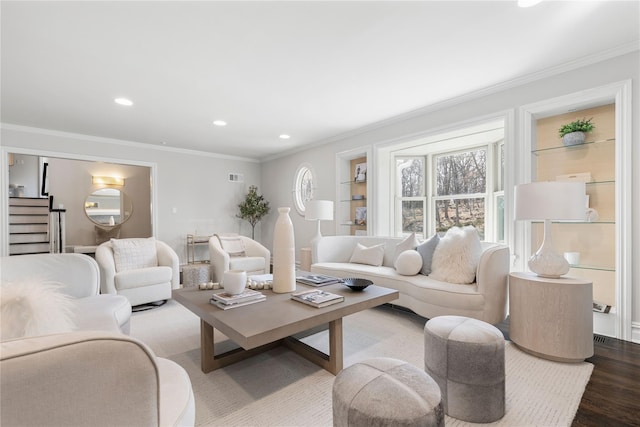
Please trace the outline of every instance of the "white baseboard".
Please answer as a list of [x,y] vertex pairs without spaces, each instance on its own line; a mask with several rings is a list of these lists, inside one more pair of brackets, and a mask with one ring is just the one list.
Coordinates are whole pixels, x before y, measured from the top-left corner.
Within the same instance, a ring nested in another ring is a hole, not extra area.
[[640,343],[640,322],[632,322],[632,336],[631,338],[632,342],[636,343]]
[[616,338],[616,329],[615,325],[616,319],[617,316],[613,310],[609,313],[593,312],[593,329],[595,334]]

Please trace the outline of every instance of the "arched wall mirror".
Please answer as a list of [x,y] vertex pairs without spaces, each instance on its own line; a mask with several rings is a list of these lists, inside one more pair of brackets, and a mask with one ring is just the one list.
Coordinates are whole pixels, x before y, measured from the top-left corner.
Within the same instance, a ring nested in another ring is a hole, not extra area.
[[87,217],[96,224],[102,226],[113,226],[121,224],[125,222],[131,217],[133,210],[133,205],[131,199],[125,193],[118,189],[114,188],[102,188],[94,191],[86,197],[84,208]]

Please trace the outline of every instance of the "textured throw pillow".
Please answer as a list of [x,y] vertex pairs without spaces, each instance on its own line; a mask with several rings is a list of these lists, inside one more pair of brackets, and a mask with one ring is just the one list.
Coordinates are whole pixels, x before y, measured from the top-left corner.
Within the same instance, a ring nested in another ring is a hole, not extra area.
[[95,225],[95,244],[99,245],[112,239],[118,239],[120,235],[121,225],[118,225],[110,227],[105,227],[105,228]]
[[473,226],[466,226],[462,228],[458,227],[451,227],[438,244],[433,255],[431,277],[437,280],[453,283],[464,284],[469,284],[474,282],[477,268],[482,250],[481,245],[477,231]]
[[158,265],[155,238],[152,237],[148,238],[111,239],[111,244],[113,251],[116,270],[118,272],[143,268],[154,267]]
[[350,261],[352,263],[366,264],[369,265],[378,266],[382,265],[384,254],[384,244],[380,244],[370,247],[366,247],[362,244],[358,243],[352,254]]
[[421,274],[425,275],[429,275],[432,270],[432,261],[433,255],[438,244],[440,240],[440,236],[436,233],[430,238],[417,246],[416,251],[421,255],[422,259],[422,263]]
[[222,249],[230,255],[228,256],[238,257],[242,257],[246,256],[244,243],[240,236],[234,235],[235,236],[220,235],[216,235],[220,242]]
[[406,250],[399,255],[396,260],[394,266],[399,275],[411,276],[415,275],[419,273],[421,269],[423,264],[421,255],[415,250]]
[[0,295],[0,312],[1,322],[0,341],[23,337],[69,332],[75,329],[72,319],[72,299],[60,291],[62,284],[54,282],[43,282],[36,280],[16,282],[6,282],[2,283]]
[[401,242],[396,245],[394,257],[394,265],[400,254],[408,250],[415,250],[419,242],[415,234],[416,233],[412,233],[408,236]]

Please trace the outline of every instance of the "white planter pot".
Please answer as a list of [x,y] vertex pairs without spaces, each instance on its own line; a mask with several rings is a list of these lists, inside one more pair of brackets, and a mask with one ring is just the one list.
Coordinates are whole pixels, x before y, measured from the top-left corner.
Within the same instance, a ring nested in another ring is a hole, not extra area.
[[579,132],[575,132],[569,133],[567,134],[562,137],[563,144],[566,146],[571,146],[575,145],[584,144],[586,139],[586,136],[584,132],[583,132],[577,131]]

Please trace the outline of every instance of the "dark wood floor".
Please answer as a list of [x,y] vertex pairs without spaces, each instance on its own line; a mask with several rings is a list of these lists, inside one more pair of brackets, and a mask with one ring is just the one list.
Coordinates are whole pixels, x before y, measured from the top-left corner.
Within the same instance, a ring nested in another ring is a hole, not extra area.
[[587,386],[572,426],[640,426],[640,344],[633,343],[595,335],[594,340],[594,356],[586,360],[594,365],[594,370]]

